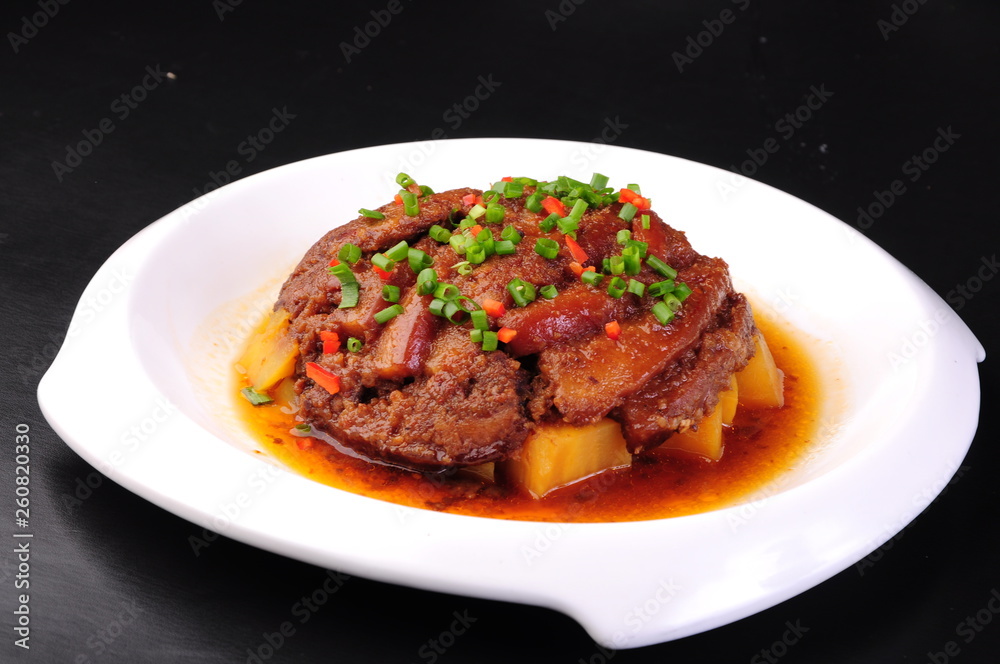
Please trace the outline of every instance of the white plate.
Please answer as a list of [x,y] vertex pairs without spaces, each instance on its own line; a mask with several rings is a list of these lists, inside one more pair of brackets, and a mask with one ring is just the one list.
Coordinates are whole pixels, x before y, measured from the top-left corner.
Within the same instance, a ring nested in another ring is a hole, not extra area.
[[[471,139],[375,147],[320,157],[256,175],[217,190],[156,222],[127,242],[100,269],[81,298],[66,342],[39,386],[39,402],[52,427],[82,457],[126,488],[191,521],[252,545],[348,573],[427,589],[552,607],[577,619],[600,644],[616,648],[635,647],[690,635],[737,620],[799,594],[858,561],[905,526],[944,487],[965,455],[975,432],[980,398],[976,363],[986,356],[982,347],[952,310],[914,275],[850,227],[798,199],[750,180],[723,195],[719,184],[732,182],[727,172],[672,157],[624,148],[567,142],[513,139]],[[823,365],[830,399],[814,455],[750,502],[705,514],[665,520],[609,524],[546,524],[477,518],[406,508],[332,489],[286,471],[258,454],[227,412],[220,386],[239,339],[270,302],[283,275],[326,230],[390,199],[400,170],[439,190],[463,186],[482,187],[504,175],[589,177],[594,170],[610,175],[614,186],[638,182],[668,223],[687,231],[696,250],[728,259],[740,289],[802,332]]]

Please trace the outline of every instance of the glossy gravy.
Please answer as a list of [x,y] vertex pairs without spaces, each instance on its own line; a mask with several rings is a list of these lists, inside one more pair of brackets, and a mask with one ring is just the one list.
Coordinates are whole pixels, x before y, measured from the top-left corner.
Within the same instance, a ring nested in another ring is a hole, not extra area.
[[[607,471],[554,491],[539,500],[499,484],[495,484],[468,470],[430,475],[351,457],[317,438],[292,435],[295,415],[277,405],[253,407],[232,390],[238,414],[251,433],[274,457],[302,475],[329,486],[402,505],[468,515],[521,520],[595,522],[647,520],[705,512],[731,505],[761,489],[794,466],[804,454],[815,436],[820,400],[818,375],[804,348],[780,326],[757,320],[778,365],[785,372],[785,405],[780,409],[738,409],[733,425],[724,432],[725,450],[722,459],[715,462],[683,452],[660,449],[634,459],[631,468]],[[234,370],[239,387],[241,378]]]

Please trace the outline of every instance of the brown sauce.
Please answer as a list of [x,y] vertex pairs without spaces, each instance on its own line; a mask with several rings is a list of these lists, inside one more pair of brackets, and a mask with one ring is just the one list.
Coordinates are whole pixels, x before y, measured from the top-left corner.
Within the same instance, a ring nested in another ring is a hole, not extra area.
[[514,489],[490,482],[467,470],[445,475],[428,475],[350,457],[317,438],[293,436],[290,431],[297,423],[293,414],[277,405],[254,407],[237,395],[236,407],[253,436],[277,459],[306,477],[335,488],[407,506],[468,515],[519,520],[597,522],[646,520],[694,514],[729,506],[763,488],[792,467],[803,457],[816,433],[820,399],[818,375],[804,347],[781,326],[757,320],[778,366],[785,372],[785,404],[781,409],[738,409],[733,425],[724,432],[725,450],[722,459],[714,462],[688,453],[659,449],[648,455],[636,457],[631,467],[607,471],[554,491],[538,500]]

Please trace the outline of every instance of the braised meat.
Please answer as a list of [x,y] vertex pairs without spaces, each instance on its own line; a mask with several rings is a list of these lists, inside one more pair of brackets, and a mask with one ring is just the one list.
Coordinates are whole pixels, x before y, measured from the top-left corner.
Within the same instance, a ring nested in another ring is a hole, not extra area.
[[[301,419],[369,457],[423,470],[475,465],[516,455],[527,435],[539,423],[560,419],[573,424],[592,423],[609,416],[620,423],[631,452],[649,449],[696,423],[713,408],[732,374],[745,366],[753,353],[755,328],[747,299],[733,291],[725,261],[697,254],[683,233],[668,226],[654,211],[633,206],[631,220],[615,194],[574,213],[565,207],[551,217],[552,195],[543,211],[536,213],[544,184],[503,195],[472,189],[417,194],[418,212],[397,200],[326,234],[308,252],[284,284],[274,308],[290,313],[290,331],[300,348],[296,369]],[[332,392],[306,375],[311,363],[339,377],[339,389]],[[355,339],[353,348],[324,353],[321,332]],[[346,301],[345,278],[356,280],[357,303]],[[386,265],[385,258],[403,242],[406,257]],[[525,285],[528,302],[514,297],[514,279]],[[676,287],[676,295],[666,311],[661,294]],[[353,261],[341,253],[346,244],[361,250]],[[482,307],[490,314],[472,321],[468,312]],[[498,329],[503,333],[495,351],[488,340]],[[463,228],[471,213],[482,227]],[[554,298],[539,294],[544,286],[555,286]],[[574,219],[577,228],[556,224],[557,219]],[[621,270],[625,253],[633,255],[627,271]],[[451,302],[450,321],[440,305]],[[605,327],[614,321],[616,334]]]

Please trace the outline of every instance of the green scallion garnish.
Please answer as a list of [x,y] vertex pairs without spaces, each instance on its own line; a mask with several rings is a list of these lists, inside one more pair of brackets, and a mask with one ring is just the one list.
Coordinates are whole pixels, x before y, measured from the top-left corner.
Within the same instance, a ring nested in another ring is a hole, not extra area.
[[515,302],[516,306],[525,306],[536,299],[536,290],[534,285],[520,279],[516,278],[507,283],[507,288]]
[[646,288],[644,283],[634,279],[630,279],[628,283],[627,292],[631,293],[641,298],[645,293]]
[[402,306],[398,304],[393,304],[393,305],[382,310],[375,314],[374,317],[375,321],[380,324],[384,324],[393,318],[405,312]]
[[399,301],[400,295],[400,288],[397,286],[385,284],[382,288],[382,297],[384,301],[395,303]]
[[682,302],[686,300],[690,296],[692,292],[691,288],[684,282],[678,282],[675,287],[673,292],[676,297]]
[[539,226],[542,231],[547,233],[552,231],[557,225],[560,219],[559,215],[555,213],[551,213],[550,215],[543,220],[539,222]]
[[542,211],[542,200],[544,200],[545,196],[542,192],[536,191],[526,198],[525,207],[532,212],[539,213]]
[[470,312],[471,321],[475,329],[484,330],[489,329],[489,323],[488,316],[485,310],[480,309]]
[[461,293],[458,287],[452,284],[442,283],[439,282],[434,292],[434,297],[446,301],[450,301],[459,297]]
[[404,208],[404,214],[408,216],[417,216],[420,211],[418,199],[416,194],[405,190],[401,190],[400,193]]
[[610,296],[617,299],[622,297],[626,291],[627,285],[625,281],[621,278],[616,276],[610,280],[607,291]]
[[554,299],[558,295],[558,291],[556,285],[546,285],[539,290],[539,294],[546,299]]
[[670,309],[667,303],[659,300],[652,308],[651,311],[661,325],[665,325],[671,322],[674,317],[674,311]]
[[672,293],[668,293],[663,296],[663,302],[667,304],[670,309],[675,312],[682,307],[682,302]]
[[592,286],[599,286],[603,279],[604,275],[595,271],[586,270],[581,275],[581,280],[585,283]]
[[392,260],[398,262],[408,257],[409,244],[404,240],[399,242],[387,251],[384,252],[385,256]]
[[650,229],[650,214],[643,214],[641,217],[641,225],[643,229]]
[[514,226],[507,226],[502,229],[500,236],[502,240],[509,240],[516,245],[522,240],[522,236]]
[[476,204],[470,209],[469,213],[469,217],[475,220],[477,220],[486,213],[486,208],[478,204]]
[[676,286],[672,279],[667,279],[667,280],[654,283],[648,286],[648,292],[651,297],[658,298],[672,292]]
[[371,261],[373,265],[386,272],[390,272],[394,269],[396,262],[385,255],[380,253],[376,253],[372,257]]
[[625,203],[622,207],[618,215],[618,217],[622,219],[627,222],[631,221],[636,213],[637,213],[638,209],[634,204],[630,203]]
[[341,261],[346,262],[352,265],[356,263],[360,258],[362,254],[361,248],[351,243],[347,243],[341,247],[338,253],[338,259]]
[[359,212],[362,216],[373,219],[380,220],[385,218],[384,214],[380,212],[364,208],[360,208]]
[[430,267],[434,262],[432,257],[422,250],[411,247],[408,249],[407,258],[411,269],[415,274],[420,272],[424,269]]
[[609,178],[599,173],[595,172],[591,178],[590,185],[594,190],[598,190],[602,189],[606,187],[609,180]]
[[557,224],[559,231],[564,234],[571,235],[575,237],[575,233],[578,228],[578,220],[571,217],[559,218]]
[[401,172],[396,175],[395,181],[398,185],[405,188],[417,183],[411,176],[403,172]]
[[431,238],[439,242],[444,243],[448,242],[451,237],[451,232],[439,225],[435,224],[430,227],[428,234]]
[[494,250],[497,255],[511,255],[516,253],[516,247],[513,241],[507,240],[502,240],[494,244]]
[[479,264],[485,261],[487,257],[485,248],[481,244],[474,242],[466,246],[466,256],[469,262],[473,264]]
[[434,293],[437,287],[437,273],[433,268],[427,267],[420,271],[417,277],[416,286],[420,295],[429,295]]
[[497,349],[498,345],[498,337],[496,332],[490,331],[482,331],[482,350],[487,351],[493,351]]
[[360,352],[363,346],[363,342],[359,338],[353,337],[349,337],[347,341],[347,348],[349,352],[354,353]]
[[484,330],[478,329],[470,330],[470,340],[474,343],[482,343]]
[[497,203],[489,203],[486,208],[485,221],[489,224],[495,224],[502,223],[505,215],[505,208],[501,205]]
[[249,401],[253,406],[257,406],[271,403],[274,401],[270,396],[260,393],[253,386],[247,387],[240,390],[241,395]]
[[616,237],[618,245],[619,244],[625,245],[631,238],[631,231],[627,229],[622,229],[618,231]]
[[534,248],[535,252],[544,258],[548,259],[552,259],[556,258],[559,252],[559,244],[554,240],[547,238],[538,238]]
[[677,271],[671,267],[654,255],[651,255],[647,257],[646,261],[650,268],[659,274],[669,279],[674,279],[677,275]]

